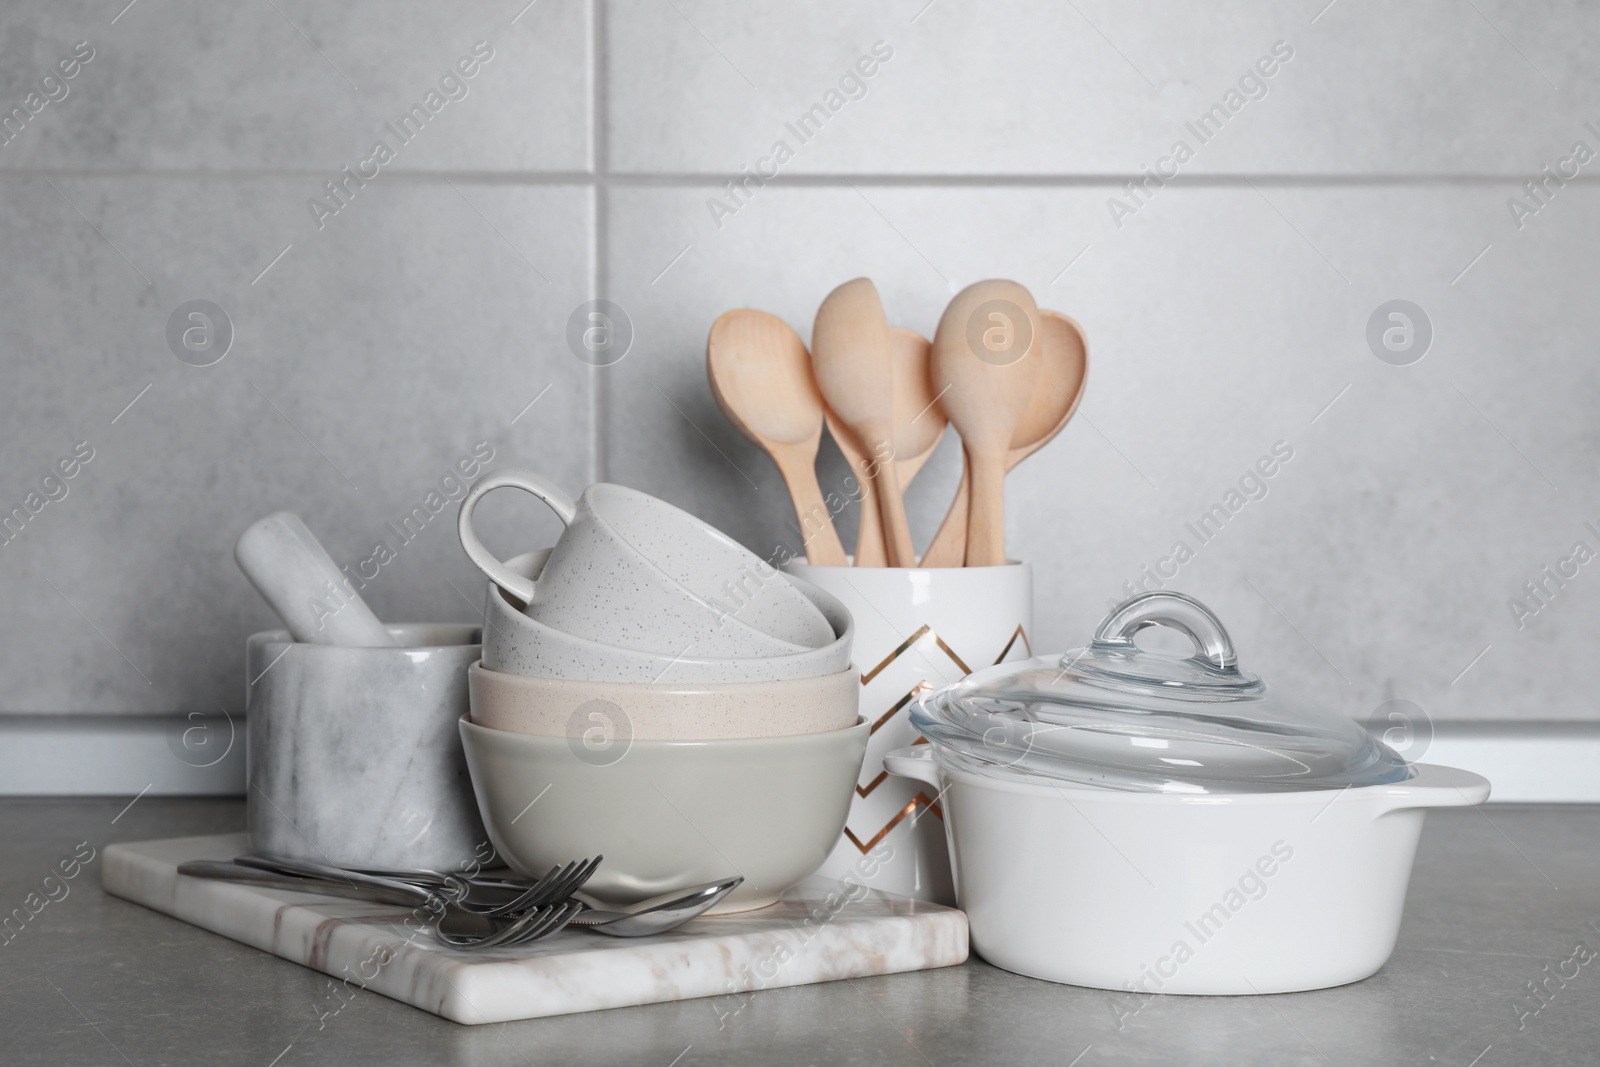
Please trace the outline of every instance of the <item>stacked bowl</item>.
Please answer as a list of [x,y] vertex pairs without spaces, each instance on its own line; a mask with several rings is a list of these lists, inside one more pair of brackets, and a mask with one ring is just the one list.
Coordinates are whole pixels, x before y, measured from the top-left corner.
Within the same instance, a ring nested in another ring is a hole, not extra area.
[[[865,751],[869,727],[858,717],[856,681],[850,659],[853,623],[845,607],[829,593],[778,572],[716,529],[654,497],[616,485],[595,484],[576,501],[531,471],[501,470],[482,476],[463,501],[458,528],[466,554],[489,577],[481,662],[469,667],[470,714],[459,726],[478,804],[492,843],[505,861],[532,876],[582,855],[606,857],[587,890],[607,904],[622,905],[737,873],[745,882],[715,910],[725,912],[763,907],[821,866],[840,835]],[[550,506],[566,527],[554,547],[501,561],[484,547],[472,527],[473,510],[486,493],[501,486],[526,490]]]

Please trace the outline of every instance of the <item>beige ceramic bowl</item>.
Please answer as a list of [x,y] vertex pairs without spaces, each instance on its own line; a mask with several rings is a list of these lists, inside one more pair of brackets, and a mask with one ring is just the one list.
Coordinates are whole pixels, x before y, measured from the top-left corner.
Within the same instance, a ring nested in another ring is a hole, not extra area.
[[498,855],[523,874],[541,875],[553,866],[598,854],[605,858],[585,889],[608,904],[621,905],[739,873],[746,879],[713,913],[745,911],[773,904],[783,891],[818,870],[839,840],[865,753],[870,728],[864,719],[847,729],[790,737],[696,741],[630,741],[590,747],[580,739],[536,736],[489,729],[462,717],[459,727],[480,813]]
[[800,735],[849,728],[858,718],[858,680],[853,669],[826,676],[783,681],[722,684],[618,683],[530,677],[487,670],[475,663],[468,670],[471,721],[491,729],[541,736],[586,738],[622,736],[638,740],[702,740]]

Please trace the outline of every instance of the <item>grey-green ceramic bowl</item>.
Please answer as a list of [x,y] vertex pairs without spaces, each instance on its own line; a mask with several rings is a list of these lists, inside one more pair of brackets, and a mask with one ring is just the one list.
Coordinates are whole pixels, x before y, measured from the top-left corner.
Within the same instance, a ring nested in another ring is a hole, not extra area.
[[783,891],[818,870],[840,838],[866,750],[870,729],[864,719],[847,729],[798,736],[702,741],[639,741],[627,736],[626,723],[597,721],[595,733],[581,738],[543,737],[488,729],[463,718],[459,726],[480,812],[497,853],[523,874],[541,875],[557,864],[602,854],[605,859],[585,889],[608,904],[620,905],[735,874],[746,879],[713,913],[753,910],[775,902]]

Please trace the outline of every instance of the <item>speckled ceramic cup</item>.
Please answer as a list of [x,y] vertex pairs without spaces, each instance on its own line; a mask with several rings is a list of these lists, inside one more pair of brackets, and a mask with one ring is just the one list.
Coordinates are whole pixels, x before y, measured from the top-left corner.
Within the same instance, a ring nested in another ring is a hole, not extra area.
[[[543,624],[584,639],[635,650],[672,655],[748,657],[784,655],[826,645],[836,636],[820,613],[780,573],[726,535],[684,511],[642,492],[604,483],[591,485],[576,503],[550,481],[526,470],[505,469],[482,475],[462,502],[457,527],[465,553],[490,579],[525,604],[525,613]],[[485,493],[500,487],[523,489],[549,506],[566,527],[537,581],[516,573],[485,549],[472,527],[473,512]]]
[[[805,581],[786,579],[823,614],[835,638],[823,647],[787,655],[752,658],[702,658],[648,653],[582,639],[531,619],[521,611],[521,604],[492,582],[487,586],[482,663],[487,670],[527,676],[621,683],[727,683],[774,681],[836,674],[849,668],[856,624],[840,600]],[[503,565],[515,573],[537,578],[551,550],[547,549],[513,558]]]
[[833,675],[783,681],[722,684],[664,684],[599,682],[531,677],[495,672],[475,663],[468,671],[471,721],[487,728],[539,736],[572,738],[600,745],[621,737],[642,740],[699,740],[800,735],[847,728],[858,719],[857,676],[851,668]]

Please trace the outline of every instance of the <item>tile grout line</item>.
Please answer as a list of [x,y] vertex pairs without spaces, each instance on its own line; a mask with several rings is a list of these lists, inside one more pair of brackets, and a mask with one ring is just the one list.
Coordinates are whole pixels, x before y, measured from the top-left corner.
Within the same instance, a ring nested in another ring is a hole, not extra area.
[[[1027,188],[1116,187],[1145,178],[1140,173],[1120,172],[1022,174],[1014,172],[983,174],[867,172],[857,173],[784,173],[784,186],[843,188],[853,184],[869,187],[912,188]],[[462,183],[545,186],[589,186],[602,176],[607,184],[646,187],[716,187],[740,174],[733,171],[647,171],[604,173],[558,170],[453,171],[394,171],[388,182],[418,184],[451,180]],[[1184,174],[1180,185],[1198,188],[1241,188],[1252,182],[1273,187],[1358,187],[1501,186],[1521,180],[1522,175],[1479,172],[1448,172],[1419,174],[1375,173],[1362,174],[1262,172],[1264,173]],[[323,178],[323,172],[306,169],[255,168],[235,170],[31,168],[0,168],[0,178],[28,178],[202,180],[234,181]],[[1564,181],[1577,186],[1600,185],[1600,175],[1580,174]],[[603,108],[604,90],[596,88],[590,98]],[[596,115],[591,125],[603,128],[603,116]],[[603,51],[594,65],[603,68]]]
[[[590,0],[591,27],[590,50],[591,144],[590,149],[592,180],[590,243],[591,250],[590,299],[602,299],[604,287],[609,281],[606,246],[608,235],[607,216],[610,206],[607,184],[607,108],[605,50],[606,0]],[[604,367],[592,366],[590,370],[591,382],[591,444],[590,473],[592,482],[605,481],[609,468],[605,434],[609,394]]]

